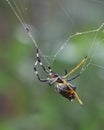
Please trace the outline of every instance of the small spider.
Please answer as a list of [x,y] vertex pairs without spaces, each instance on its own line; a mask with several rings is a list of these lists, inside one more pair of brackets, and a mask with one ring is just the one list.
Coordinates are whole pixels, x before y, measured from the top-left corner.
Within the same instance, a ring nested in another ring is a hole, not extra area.
[[[77,70],[86,60],[87,56],[74,68],[68,73],[67,72],[65,69],[65,74],[64,76],[60,76],[60,75],[52,71],[51,67],[48,67],[47,70],[41,61],[40,57],[39,56],[39,50],[37,49],[36,59],[34,69],[37,77],[40,82],[48,82],[49,85],[53,85],[54,84],[56,91],[60,94],[66,98],[70,101],[74,101],[73,100],[75,97],[81,105],[83,104],[78,95],[76,92],[76,87],[74,85],[70,84],[70,80],[71,81],[75,79],[80,76],[80,73],[74,77],[70,79],[66,79],[66,78]],[[48,77],[45,79],[41,79],[38,73],[37,68],[38,62],[42,68],[47,75]]]

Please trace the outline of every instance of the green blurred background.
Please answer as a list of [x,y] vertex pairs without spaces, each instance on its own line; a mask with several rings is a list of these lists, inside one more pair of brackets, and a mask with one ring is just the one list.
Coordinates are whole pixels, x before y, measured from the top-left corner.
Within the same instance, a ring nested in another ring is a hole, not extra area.
[[[71,83],[79,87],[78,88],[77,91],[81,98],[85,106],[80,106],[80,104],[75,100],[71,102],[59,95],[54,89],[54,87],[50,87],[47,83],[40,83],[37,78],[33,69],[36,55],[36,49],[34,45],[27,35],[19,21],[14,14],[5,0],[0,0],[0,130],[100,130],[104,129],[104,59],[104,43],[103,41],[104,37],[103,30],[103,26],[98,32],[85,34],[77,36],[71,39],[57,56],[52,64],[53,70],[63,76],[65,69],[69,70],[73,68],[84,56],[89,55],[89,59],[86,65],[90,62],[89,66],[88,66],[80,77]],[[47,60],[51,63],[54,58],[50,56],[55,55],[64,43],[67,38],[73,34],[77,32],[81,32],[96,29],[104,22],[104,1],[96,0],[14,0],[19,8],[22,15],[25,20],[26,24],[31,25],[32,29],[32,34],[36,41],[43,54],[47,56]],[[39,68],[40,75],[43,77],[45,76],[42,70]],[[45,65],[48,63],[42,58]],[[11,4],[14,1],[10,0]],[[14,5],[12,6],[16,9]]]

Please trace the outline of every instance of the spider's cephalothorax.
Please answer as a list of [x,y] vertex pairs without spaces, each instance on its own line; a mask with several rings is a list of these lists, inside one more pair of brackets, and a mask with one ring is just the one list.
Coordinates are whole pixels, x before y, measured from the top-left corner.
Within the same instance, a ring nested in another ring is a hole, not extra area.
[[[58,74],[53,72],[51,68],[52,67],[49,67],[46,69],[40,59],[39,55],[39,51],[37,48],[37,52],[36,56],[37,55],[35,63],[34,69],[39,81],[43,82],[47,82],[49,85],[53,85],[54,83],[57,92],[59,93],[70,101],[72,101],[75,97],[81,105],[83,104],[78,95],[76,92],[76,87],[70,84],[69,81],[71,81],[75,79],[79,76],[80,76],[80,73],[74,77],[70,79],[66,79],[66,78],[77,70],[86,60],[87,56],[73,69],[68,73],[65,71],[67,73],[63,76],[61,76]],[[45,79],[41,79],[38,73],[37,68],[38,62],[42,68],[47,75],[47,78]]]
[[[75,92],[76,88],[76,87],[72,85],[68,82],[68,85],[70,85],[70,87],[64,84],[64,79],[57,74],[55,73],[51,73],[50,77],[51,75],[50,79],[53,81],[48,84],[52,85],[50,84],[55,84],[56,91],[60,94],[66,98],[70,101],[71,101],[75,98],[75,94],[73,93],[73,89]],[[70,89],[71,86],[72,89]]]

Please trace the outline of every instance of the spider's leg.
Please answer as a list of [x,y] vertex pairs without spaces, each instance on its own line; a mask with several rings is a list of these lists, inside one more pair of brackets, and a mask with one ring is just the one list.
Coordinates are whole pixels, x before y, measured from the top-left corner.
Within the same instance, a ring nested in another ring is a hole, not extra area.
[[53,72],[50,66],[48,66],[49,72],[52,73]]
[[37,55],[36,53],[37,59],[38,62],[45,72],[49,74],[48,70],[45,68],[39,56],[39,50],[37,48]]
[[87,55],[79,64],[68,73],[64,76],[62,77],[65,78],[66,78],[73,73],[86,61],[87,57]]
[[[69,88],[74,94],[78,102],[82,105],[83,105],[83,103],[76,92],[72,89],[70,85],[64,80],[63,79],[63,83],[68,87],[69,87]],[[65,91],[67,91],[66,89]]]
[[65,75],[68,73],[66,69],[65,70]]
[[71,81],[77,78],[82,74],[80,73],[75,76],[67,80],[67,81]]
[[47,82],[47,79],[41,79],[36,68],[36,67],[38,63],[38,61],[36,59],[34,70],[39,81],[43,82]]

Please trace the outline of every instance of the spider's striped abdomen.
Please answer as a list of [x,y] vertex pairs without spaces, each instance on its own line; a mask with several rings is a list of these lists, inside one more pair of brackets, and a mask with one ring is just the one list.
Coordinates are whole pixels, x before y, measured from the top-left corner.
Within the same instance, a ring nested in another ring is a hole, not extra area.
[[[75,95],[71,89],[67,86],[62,83],[57,83],[55,87],[59,94],[60,94],[66,98],[70,101],[72,101],[75,97]],[[71,88],[75,91],[76,89],[76,87],[70,84],[69,84]]]

